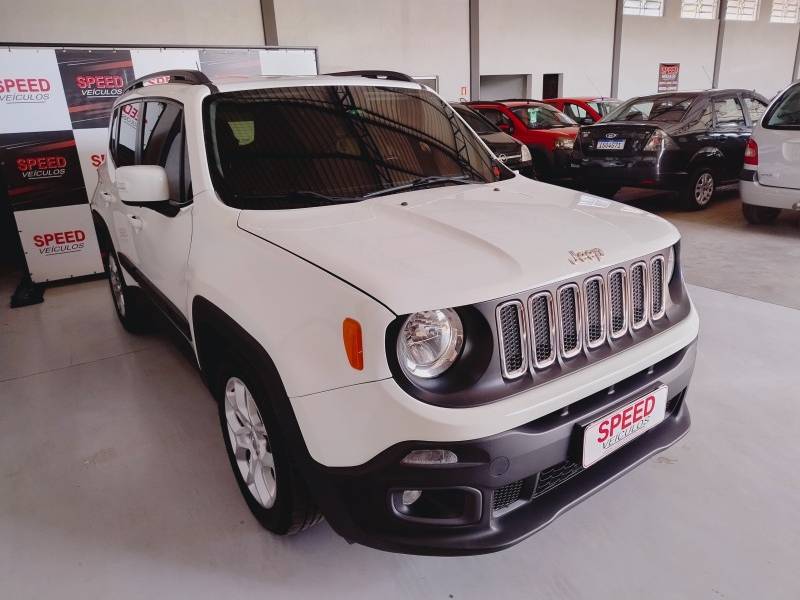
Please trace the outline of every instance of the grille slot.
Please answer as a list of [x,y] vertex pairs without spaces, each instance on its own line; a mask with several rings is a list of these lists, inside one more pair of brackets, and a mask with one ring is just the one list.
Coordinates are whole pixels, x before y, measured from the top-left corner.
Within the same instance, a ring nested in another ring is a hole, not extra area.
[[584,297],[586,341],[588,348],[594,348],[602,345],[606,337],[606,323],[605,321],[606,309],[604,280],[600,275],[588,278],[584,284]]
[[515,379],[523,375],[527,369],[527,357],[525,324],[524,313],[521,302],[515,300],[499,305],[497,309],[497,326],[501,337],[500,350],[501,366],[504,378]]
[[555,324],[552,295],[548,292],[541,292],[531,297],[529,301],[529,312],[532,346],[532,360],[535,367],[542,368],[549,366],[556,360],[556,347]]
[[558,292],[559,321],[560,329],[560,348],[563,358],[570,358],[579,354],[582,346],[581,337],[581,326],[580,295],[578,285],[571,283],[560,288]]
[[664,273],[664,260],[663,256],[656,256],[651,260],[650,271],[651,307],[652,320],[656,320],[662,317],[665,311],[666,285]]
[[630,273],[630,292],[631,314],[631,325],[633,329],[638,329],[644,326],[647,321],[647,295],[646,272],[646,267],[644,262],[638,262],[631,266]]
[[567,481],[582,471],[583,467],[579,464],[569,461],[565,461],[541,471],[538,478],[533,496],[535,498],[542,495]]
[[523,489],[524,480],[518,480],[495,490],[493,494],[493,510],[498,511],[506,508],[518,500],[519,500]]
[[626,274],[624,269],[616,269],[609,274],[608,281],[609,311],[609,326],[611,338],[615,339],[621,337],[627,331],[628,323],[627,291],[626,286]]

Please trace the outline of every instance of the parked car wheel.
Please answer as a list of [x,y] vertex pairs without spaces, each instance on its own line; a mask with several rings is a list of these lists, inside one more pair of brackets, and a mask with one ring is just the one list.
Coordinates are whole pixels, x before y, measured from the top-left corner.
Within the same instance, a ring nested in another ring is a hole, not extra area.
[[128,286],[125,282],[121,267],[115,251],[109,247],[106,253],[106,268],[111,294],[118,317],[124,328],[131,333],[142,333],[150,329],[152,321],[152,315],[148,302],[140,288]]
[[323,517],[310,496],[304,481],[292,463],[288,448],[282,438],[266,389],[254,372],[241,360],[237,365],[225,366],[219,370],[217,396],[219,403],[219,414],[225,445],[237,483],[250,510],[263,527],[277,535],[289,535],[297,533],[317,524]]
[[704,209],[709,205],[716,190],[717,184],[713,171],[708,168],[701,168],[692,173],[686,186],[682,193],[682,202],[685,208],[689,210],[700,210]]
[[742,209],[743,215],[750,224],[756,225],[773,223],[777,218],[781,212],[780,208],[753,205],[742,203]]

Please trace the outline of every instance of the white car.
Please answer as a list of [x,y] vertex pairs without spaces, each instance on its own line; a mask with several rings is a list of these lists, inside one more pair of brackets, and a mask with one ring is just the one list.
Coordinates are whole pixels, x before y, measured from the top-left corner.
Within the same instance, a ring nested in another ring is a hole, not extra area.
[[[494,551],[516,543],[636,465],[681,439],[690,423],[685,397],[695,360],[698,317],[682,280],[678,230],[661,218],[621,204],[529,180],[506,169],[442,98],[400,73],[368,71],[312,77],[209,80],[197,71],[157,73],[134,82],[114,105],[108,154],[92,204],[117,313],[126,329],[139,332],[149,324],[152,303],[170,319],[192,347],[200,372],[218,402],[223,435],[235,477],[253,514],[270,532],[295,533],[326,517],[335,530],[350,541],[393,551],[428,554],[468,554]],[[147,85],[157,77],[170,77],[168,84]]]
[[747,221],[753,224],[765,224],[773,222],[783,210],[800,211],[800,82],[788,87],[773,100],[760,122],[755,127],[746,148],[743,169],[739,181],[743,212]]

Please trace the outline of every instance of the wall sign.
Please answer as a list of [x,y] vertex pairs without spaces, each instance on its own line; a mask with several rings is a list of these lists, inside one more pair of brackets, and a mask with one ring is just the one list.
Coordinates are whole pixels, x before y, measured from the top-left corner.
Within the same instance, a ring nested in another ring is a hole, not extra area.
[[680,63],[659,63],[658,82],[658,92],[670,92],[678,90],[679,79]]
[[103,269],[88,202],[97,184],[97,168],[106,160],[108,122],[112,105],[132,80],[157,71],[172,69],[200,69],[212,78],[227,75],[317,75],[317,50],[308,48],[137,48],[15,47],[0,48],[0,163],[32,281],[38,283],[100,273]]

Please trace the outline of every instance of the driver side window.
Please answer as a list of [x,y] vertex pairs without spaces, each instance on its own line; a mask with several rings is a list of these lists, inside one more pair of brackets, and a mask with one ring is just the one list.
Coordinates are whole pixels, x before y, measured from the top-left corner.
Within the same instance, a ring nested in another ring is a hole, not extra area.
[[570,103],[564,105],[564,112],[570,117],[574,120],[579,121],[589,116],[587,111],[582,107],[578,105]]

